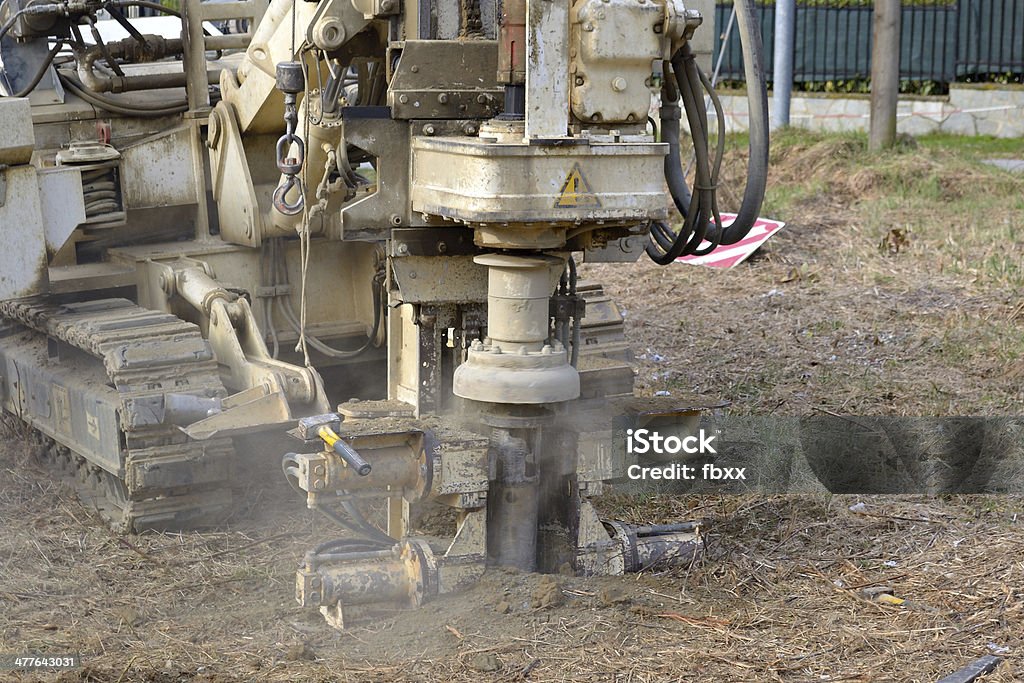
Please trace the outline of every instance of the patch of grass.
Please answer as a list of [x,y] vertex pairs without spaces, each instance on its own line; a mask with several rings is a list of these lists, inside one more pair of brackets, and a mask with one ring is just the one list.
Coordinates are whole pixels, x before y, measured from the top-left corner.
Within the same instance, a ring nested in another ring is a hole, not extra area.
[[1024,141],[1017,138],[1000,138],[989,136],[966,136],[943,133],[933,133],[916,138],[917,144],[923,149],[932,151],[939,150],[946,152],[952,152],[961,157],[975,159],[1024,157]]

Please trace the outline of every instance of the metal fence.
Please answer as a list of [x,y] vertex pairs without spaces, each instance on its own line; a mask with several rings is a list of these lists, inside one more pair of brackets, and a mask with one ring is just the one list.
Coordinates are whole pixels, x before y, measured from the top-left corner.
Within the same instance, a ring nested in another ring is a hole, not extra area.
[[[932,4],[908,4],[903,7],[901,19],[900,76],[904,80],[936,82],[942,84],[958,81],[988,80],[995,76],[1009,75],[1018,78],[1024,74],[1024,0],[940,0]],[[872,7],[855,5],[833,6],[819,4],[802,5],[797,1],[794,65],[794,82],[801,83],[867,79],[870,74]],[[757,6],[765,49],[765,66],[768,79],[772,79],[775,4]],[[734,29],[722,61],[720,80],[743,80],[742,57],[738,37]],[[729,22],[732,3],[716,5],[716,60]]]

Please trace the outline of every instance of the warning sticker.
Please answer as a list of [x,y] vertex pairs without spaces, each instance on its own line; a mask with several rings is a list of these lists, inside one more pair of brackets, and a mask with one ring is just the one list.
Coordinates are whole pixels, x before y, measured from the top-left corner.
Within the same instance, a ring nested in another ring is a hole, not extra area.
[[601,206],[599,199],[593,192],[578,163],[572,167],[563,184],[555,204],[555,208],[584,208]]

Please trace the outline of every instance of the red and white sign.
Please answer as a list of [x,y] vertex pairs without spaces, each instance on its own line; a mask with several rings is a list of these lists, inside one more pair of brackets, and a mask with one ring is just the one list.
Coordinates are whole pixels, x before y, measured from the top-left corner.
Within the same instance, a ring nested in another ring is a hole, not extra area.
[[[784,227],[785,223],[767,219],[759,218],[745,238],[736,244],[725,246],[720,246],[709,254],[701,256],[690,255],[681,257],[676,260],[689,264],[700,265],[718,268],[730,268],[740,263],[746,259],[773,235]],[[735,219],[737,214],[721,213],[722,224],[728,227]],[[701,250],[710,244],[706,241],[700,245]]]

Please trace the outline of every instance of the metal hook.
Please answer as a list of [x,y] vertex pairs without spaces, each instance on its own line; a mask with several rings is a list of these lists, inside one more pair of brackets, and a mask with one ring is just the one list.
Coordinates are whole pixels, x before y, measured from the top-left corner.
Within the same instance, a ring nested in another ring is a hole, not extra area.
[[298,179],[293,175],[287,177],[287,180],[277,187],[273,195],[273,206],[281,213],[285,215],[291,216],[299,214],[304,209],[304,199],[301,190],[294,204],[287,202],[286,196],[291,189],[297,187],[301,188]]

